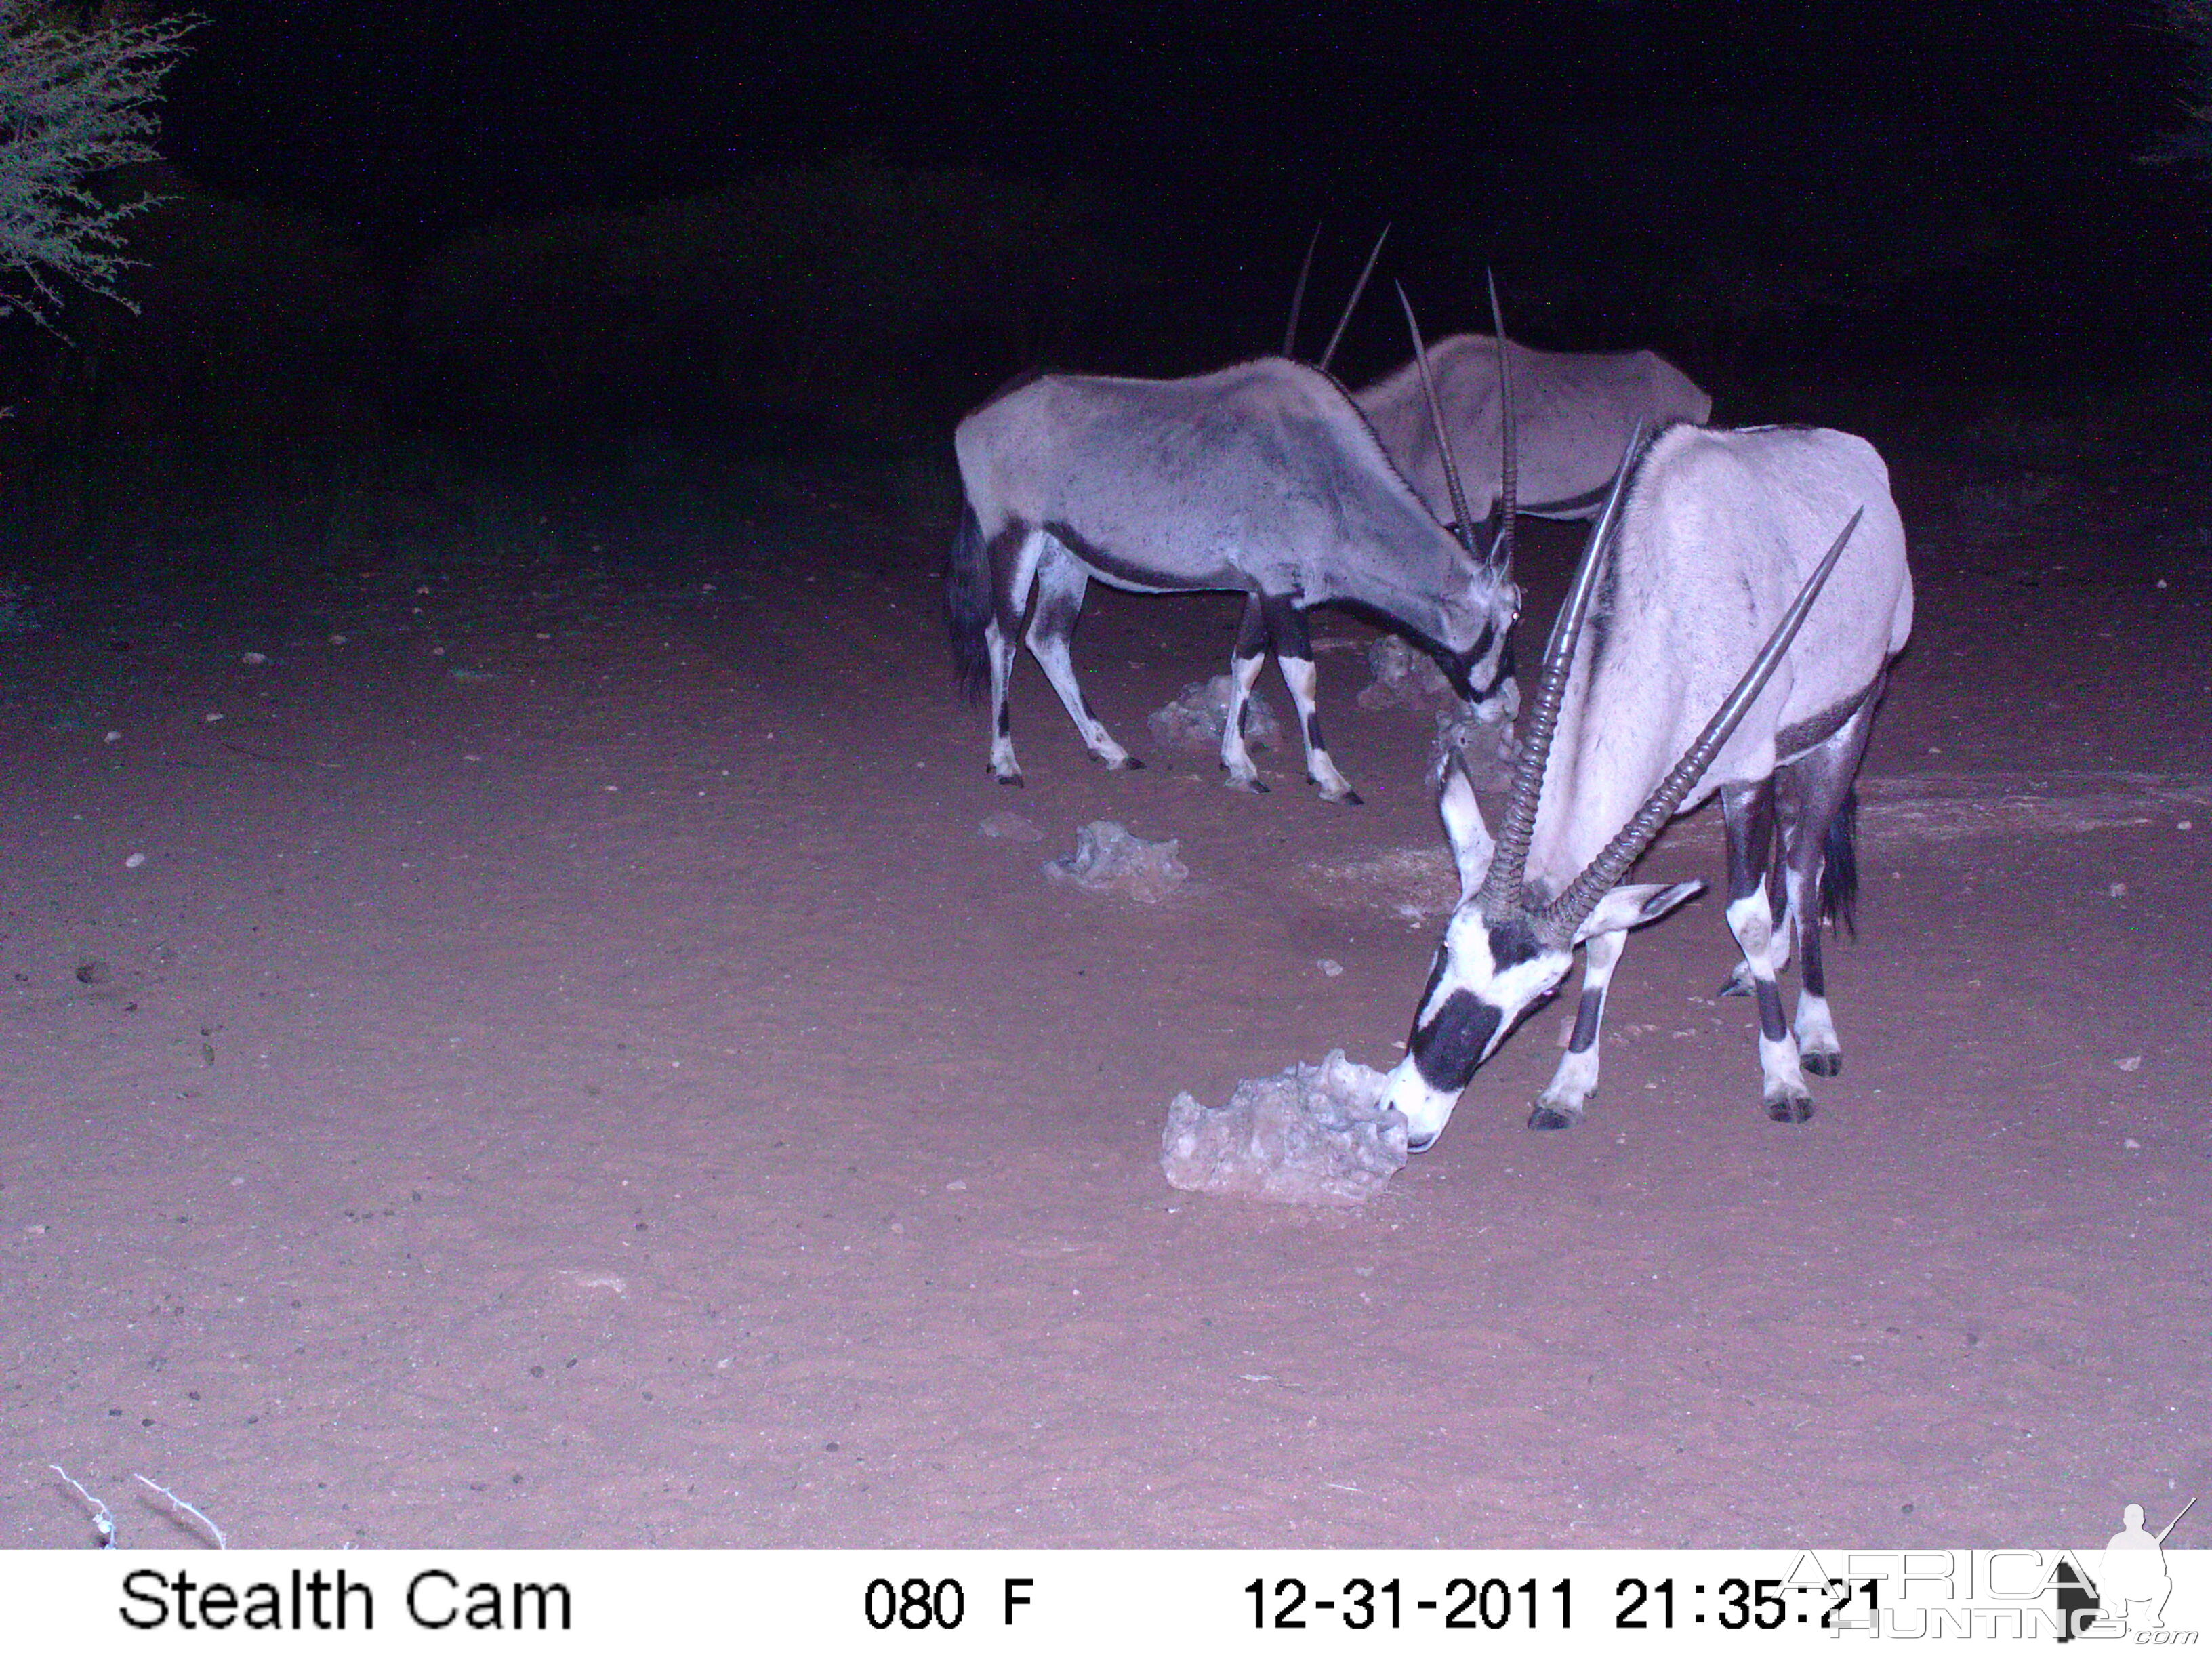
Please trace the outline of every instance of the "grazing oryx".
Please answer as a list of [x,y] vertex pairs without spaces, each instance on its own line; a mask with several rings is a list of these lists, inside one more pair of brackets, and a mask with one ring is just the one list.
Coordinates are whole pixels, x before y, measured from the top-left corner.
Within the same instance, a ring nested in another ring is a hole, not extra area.
[[[1799,1123],[1813,1114],[1802,1071],[1832,1076],[1841,1065],[1821,973],[1820,925],[1853,894],[1853,784],[1890,659],[1907,640],[1913,607],[1904,537],[1882,460],[1864,441],[1837,431],[1777,428],[1711,431],[1680,425],[1662,433],[1633,469],[1626,458],[1547,647],[1500,831],[1493,844],[1467,779],[1453,768],[1439,803],[1462,886],[1418,1009],[1406,1059],[1391,1073],[1384,1100],[1405,1115],[1413,1150],[1432,1145],[1473,1074],[1521,1016],[1565,975],[1577,943],[1588,950],[1578,1013],[1567,1052],[1528,1118],[1531,1128],[1564,1128],[1579,1118],[1597,1082],[1604,994],[1629,928],[1658,918],[1704,885],[1615,885],[1670,817],[1719,791],[1729,844],[1729,920],[1757,994],[1765,1103],[1771,1119]],[[1775,982],[1794,931],[1803,981],[1792,1037]]]
[[1500,696],[1510,666],[1505,648],[1519,599],[1509,574],[1449,532],[1395,469],[1344,389],[1323,372],[1282,358],[1264,358],[1197,378],[1164,381],[1045,374],[1018,384],[961,422],[954,440],[967,503],[945,581],[956,665],[972,696],[990,691],[993,724],[988,767],[1002,784],[1020,784],[1006,698],[1018,632],[1034,587],[1038,597],[1026,640],[1091,751],[1111,768],[1138,766],[1085,702],[1070,659],[1069,641],[1091,576],[1134,592],[1240,591],[1249,595],[1232,659],[1232,695],[1219,752],[1233,787],[1263,789],[1241,732],[1243,708],[1271,644],[1302,723],[1309,778],[1329,800],[1359,801],[1326,751],[1315,709],[1316,671],[1304,612],[1316,605],[1345,601],[1377,613],[1428,642],[1462,696],[1483,702]]
[[[1512,365],[1507,391],[1516,403],[1520,512],[1554,519],[1589,519],[1605,498],[1629,432],[1640,421],[1649,431],[1678,421],[1701,426],[1711,417],[1711,398],[1674,367],[1650,350],[1617,353],[1561,353],[1534,350],[1507,341],[1503,356]],[[1499,499],[1502,409],[1499,341],[1476,334],[1444,338],[1428,356],[1444,424],[1459,454],[1474,457],[1464,480],[1468,505],[1486,521]],[[1410,363],[1352,394],[1394,461],[1440,517],[1448,511],[1448,493],[1421,388],[1418,363]]]

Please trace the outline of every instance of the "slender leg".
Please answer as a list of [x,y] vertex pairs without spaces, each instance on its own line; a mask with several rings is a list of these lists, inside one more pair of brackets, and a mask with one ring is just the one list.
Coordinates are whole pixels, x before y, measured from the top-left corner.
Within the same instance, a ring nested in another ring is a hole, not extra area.
[[1317,674],[1303,610],[1289,599],[1264,595],[1262,603],[1278,664],[1299,720],[1305,746],[1308,777],[1326,799],[1360,805],[1362,799],[1335,767],[1326,749],[1318,719],[1316,692]]
[[993,538],[988,550],[994,582],[994,611],[984,631],[990,666],[992,722],[988,768],[1000,784],[1020,787],[1024,781],[1012,745],[1008,696],[1020,626],[1045,538],[1040,531],[1013,524]]
[[1538,1099],[1527,1122],[1531,1129],[1567,1128],[1580,1120],[1599,1079],[1601,1026],[1607,986],[1626,943],[1626,931],[1593,935],[1586,943],[1584,967],[1577,1018],[1568,1048],[1550,1082]]
[[[1771,904],[1770,964],[1777,980],[1789,963],[1795,928],[1792,909],[1796,890],[1785,879],[1784,839],[1795,810],[1793,787],[1787,772],[1776,773],[1773,811],[1777,827],[1770,851],[1770,868],[1767,886]],[[1753,996],[1755,990],[1755,977],[1746,962],[1739,960],[1718,993],[1720,996]]]
[[1111,769],[1141,769],[1143,763],[1130,755],[1112,737],[1091,711],[1076,678],[1069,647],[1088,584],[1089,571],[1048,538],[1035,574],[1036,604],[1027,633],[1027,642],[1091,752]]
[[1230,702],[1224,726],[1220,758],[1231,787],[1265,793],[1268,787],[1261,782],[1246,747],[1243,728],[1245,704],[1264,664],[1268,633],[1264,607],[1258,593],[1249,594],[1232,655]]
[[1752,976],[1760,1023],[1759,1046],[1765,1108],[1771,1120],[1802,1123],[1813,1115],[1813,1103],[1802,1077],[1796,1044],[1784,1020],[1772,957],[1774,927],[1769,880],[1774,832],[1773,781],[1771,777],[1754,784],[1723,788],[1721,798],[1729,844],[1729,922]]
[[1869,733],[1876,696],[1870,696],[1848,723],[1829,739],[1788,768],[1795,800],[1785,824],[1784,866],[1800,962],[1801,989],[1794,1029],[1805,1070],[1817,1076],[1834,1076],[1841,1070],[1840,1048],[1826,994],[1823,956],[1821,890],[1825,880],[1834,884],[1845,901],[1855,881],[1850,817],[1850,793]]

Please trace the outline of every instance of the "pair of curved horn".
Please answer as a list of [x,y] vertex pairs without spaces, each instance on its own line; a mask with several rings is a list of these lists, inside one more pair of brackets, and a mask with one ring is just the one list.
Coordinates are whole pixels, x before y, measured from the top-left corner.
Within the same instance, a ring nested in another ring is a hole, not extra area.
[[1616,527],[1620,503],[1643,444],[1644,424],[1639,418],[1633,428],[1601,512],[1589,532],[1582,558],[1547,641],[1492,862],[1481,893],[1486,902],[1521,903],[1527,855],[1531,844],[1545,771],[1577,646]]
[[1496,335],[1500,389],[1502,454],[1498,507],[1501,528],[1486,552],[1478,548],[1449,434],[1434,386],[1421,332],[1401,284],[1396,288],[1413,337],[1419,375],[1431,416],[1459,537],[1468,553],[1504,580],[1512,568],[1515,522],[1517,513],[1517,424],[1504,333],[1493,274],[1486,273]]
[[1778,625],[1758,657],[1680,761],[1624,827],[1571,884],[1547,906],[1538,921],[1539,933],[1564,945],[1601,898],[1618,883],[1684,799],[1742,720],[1786,653],[1863,514],[1863,506],[1852,514]]
[[[1374,246],[1326,347],[1316,366],[1326,373],[1391,228],[1387,223]],[[1295,361],[1296,339],[1310,268],[1322,227],[1318,222],[1305,254],[1294,293],[1281,356]]]
[[1863,507],[1856,509],[1775,628],[1760,653],[1680,760],[1614,837],[1561,893],[1541,908],[1528,908],[1523,882],[1538,802],[1565,687],[1599,570],[1608,550],[1619,501],[1641,436],[1640,422],[1551,635],[1525,743],[1512,780],[1505,817],[1480,896],[1488,913],[1525,908],[1537,936],[1555,948],[1567,949],[1583,921],[1653,841],[1743,720],[1788,650],[1863,515]]

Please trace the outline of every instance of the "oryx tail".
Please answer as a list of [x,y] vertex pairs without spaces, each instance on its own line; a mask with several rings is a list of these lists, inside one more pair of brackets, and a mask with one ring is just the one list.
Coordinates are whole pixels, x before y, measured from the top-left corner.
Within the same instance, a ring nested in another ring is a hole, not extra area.
[[991,672],[986,632],[994,611],[993,578],[988,545],[973,506],[963,501],[962,519],[953,545],[945,576],[946,615],[957,677],[963,693],[969,702],[979,702],[989,690]]

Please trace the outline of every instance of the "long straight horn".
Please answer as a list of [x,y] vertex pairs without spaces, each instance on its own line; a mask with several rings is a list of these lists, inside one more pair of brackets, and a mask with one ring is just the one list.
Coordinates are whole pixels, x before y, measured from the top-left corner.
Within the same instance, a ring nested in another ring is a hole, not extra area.
[[1308,281],[1322,223],[1319,221],[1310,240],[1294,290],[1281,356],[1295,361],[1295,344]]
[[1684,756],[1631,820],[1581,875],[1546,908],[1538,932],[1564,945],[1596,903],[1620,880],[1687,795],[1747,713],[1786,652],[1863,514],[1863,507],[1853,514],[1805,584],[1754,662]]
[[1549,635],[1528,714],[1484,894],[1486,898],[1517,903],[1540,796],[1544,775],[1577,644],[1614,532],[1621,501],[1641,443],[1644,424],[1638,421],[1601,513],[1589,533],[1583,557]]
[[1326,372],[1351,318],[1357,306],[1392,226],[1386,224],[1372,250],[1323,353],[1316,366]]
[[1510,574],[1512,566],[1517,507],[1517,423],[1505,333],[1493,273],[1486,270],[1497,351],[1500,393],[1502,438],[1501,487],[1498,506],[1501,526],[1490,550],[1490,565],[1502,575]]
[[1413,337],[1419,379],[1430,413],[1460,540],[1471,556],[1475,554],[1474,538],[1461,479],[1432,380],[1422,335],[1401,284],[1395,285]]

